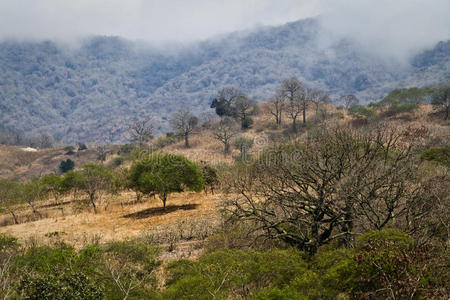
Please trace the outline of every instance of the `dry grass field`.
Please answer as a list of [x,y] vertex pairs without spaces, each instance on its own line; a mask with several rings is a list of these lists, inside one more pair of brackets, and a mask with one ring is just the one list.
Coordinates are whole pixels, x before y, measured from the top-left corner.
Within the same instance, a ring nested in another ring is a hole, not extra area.
[[[141,203],[135,203],[134,193],[124,193],[120,195],[104,197],[98,213],[96,214],[86,205],[82,211],[77,212],[76,203],[72,203],[67,199],[64,205],[55,206],[50,203],[41,205],[39,211],[44,217],[37,220],[14,225],[0,226],[0,232],[17,237],[24,243],[47,244],[63,241],[78,248],[93,243],[104,243],[109,241],[129,239],[137,237],[146,238],[168,250],[164,255],[168,257],[192,256],[196,240],[210,235],[219,221],[218,207],[220,203],[221,194],[210,194],[186,192],[186,193],[173,194],[169,197],[167,207],[163,210],[161,201],[157,198],[147,198]],[[9,219],[10,215],[0,215],[0,219]],[[21,214],[31,214],[30,210],[24,209]]]

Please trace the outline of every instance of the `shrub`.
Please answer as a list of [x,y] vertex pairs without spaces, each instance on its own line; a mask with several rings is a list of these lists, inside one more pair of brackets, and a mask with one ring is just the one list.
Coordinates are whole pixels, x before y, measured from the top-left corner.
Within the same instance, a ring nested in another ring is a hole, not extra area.
[[355,275],[359,276],[359,282],[354,286],[353,294],[357,297],[365,297],[405,299],[419,296],[419,290],[424,283],[423,279],[427,276],[423,273],[425,269],[421,266],[421,262],[417,258],[414,248],[414,242],[412,238],[405,233],[393,230],[383,230],[381,231],[372,231],[364,234],[359,238],[356,249],[355,258],[356,263],[355,268]]
[[86,145],[87,144],[81,143],[78,145],[78,151],[88,150],[86,149],[88,149]]
[[68,160],[62,160],[59,166],[59,169],[61,173],[65,173],[74,169],[75,165],[75,163],[70,159],[66,159]]
[[113,167],[117,167],[123,164],[125,160],[123,157],[120,156],[115,158],[114,159],[112,162],[112,165]]
[[248,129],[252,126],[254,122],[252,118],[248,116],[246,116],[242,121],[242,129]]
[[173,135],[169,135],[169,134],[165,136],[161,136],[157,138],[156,143],[156,147],[159,148],[163,148],[169,145],[173,144],[177,142],[177,138]]
[[405,113],[410,113],[418,109],[419,107],[419,105],[414,103],[405,103],[401,104],[393,104],[389,106],[388,111],[392,113],[392,114]]
[[57,272],[53,272],[49,274],[37,275],[26,275],[21,281],[19,285],[18,290],[23,293],[24,299],[37,299],[35,300],[46,299],[62,300],[71,299],[78,300],[99,299],[103,298],[103,294],[102,289],[85,275],[81,273],[65,273],[61,274]]
[[117,153],[117,154],[122,155],[128,155],[132,153],[136,148],[136,146],[131,144],[125,144],[121,146],[120,147]]
[[5,250],[14,249],[18,247],[19,245],[18,241],[17,243],[17,238],[6,235],[2,233],[0,233],[0,252]]
[[348,110],[350,115],[351,115],[357,118],[368,118],[373,116],[374,114],[373,110],[361,105],[353,105],[355,106],[351,106]]
[[422,152],[421,157],[422,160],[433,161],[437,162],[437,163],[450,167],[450,149],[448,148],[432,148]]
[[66,155],[71,155],[75,153],[74,150],[75,152],[75,147],[73,146],[66,146],[64,149],[65,152],[66,150]]
[[181,299],[185,298],[202,299],[210,299],[211,297],[228,298],[232,295],[244,298],[248,298],[251,293],[255,293],[269,287],[280,288],[286,286],[295,275],[307,271],[307,264],[303,260],[303,253],[293,250],[274,250],[263,252],[235,250],[226,250],[211,253],[204,256],[197,262],[182,261],[172,263],[167,267],[168,275],[168,289],[163,295],[165,299]]

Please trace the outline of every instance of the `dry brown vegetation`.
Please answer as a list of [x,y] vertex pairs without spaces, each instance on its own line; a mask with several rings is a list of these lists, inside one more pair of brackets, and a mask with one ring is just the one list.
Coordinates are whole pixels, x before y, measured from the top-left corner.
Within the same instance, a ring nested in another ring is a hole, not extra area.
[[[145,234],[149,235],[159,243],[166,244],[175,237],[171,236],[170,228],[176,228],[175,232],[180,233],[181,223],[186,228],[198,226],[198,236],[190,239],[199,238],[211,229],[209,225],[202,228],[201,223],[212,224],[219,222],[218,205],[222,196],[191,193],[173,194],[168,201],[167,211],[161,211],[161,201],[157,198],[150,198],[142,203],[134,203],[134,193],[125,192],[118,195],[110,195],[103,197],[99,214],[94,214],[83,199],[73,200],[72,196],[65,198],[60,205],[53,205],[51,201],[40,203],[38,209],[43,217],[38,219],[27,207],[22,207],[18,214],[21,224],[9,225],[13,223],[10,216],[6,214],[0,216],[0,232],[9,234],[24,240],[34,239],[43,242],[48,242],[57,237],[71,244],[79,246],[89,241],[96,240],[104,241],[125,239]],[[61,160],[69,158],[75,161],[77,167],[81,167],[84,163],[97,160],[95,149],[88,149],[68,156],[63,149],[53,149],[30,152],[17,147],[0,146],[0,177],[24,180],[56,171]],[[403,132],[404,143],[448,143],[450,139],[449,121],[443,121],[435,116],[430,105],[422,105],[420,109],[414,112],[387,116],[380,110],[375,118],[389,126]],[[269,146],[295,138],[306,139],[308,127],[300,127],[299,133],[294,136],[289,130],[291,126],[289,118],[284,117],[280,126],[276,126],[274,117],[269,113],[270,103],[259,104],[259,113],[253,117],[254,125],[250,129],[240,132],[236,137],[244,136],[254,139],[254,146],[249,152],[256,156]],[[183,139],[165,147],[164,151],[183,155],[196,162],[204,161],[214,165],[233,162],[239,151],[234,150],[228,155],[223,155],[223,145],[214,137],[212,127],[200,127],[192,133],[190,140],[190,148],[185,148]],[[355,126],[353,118],[347,114],[345,110],[337,108],[333,105],[321,105],[321,116],[316,116],[312,107],[308,108],[306,119],[312,124],[316,121],[322,124],[338,124],[342,126]],[[177,240],[190,240],[181,236]],[[115,157],[110,155],[109,160]]]

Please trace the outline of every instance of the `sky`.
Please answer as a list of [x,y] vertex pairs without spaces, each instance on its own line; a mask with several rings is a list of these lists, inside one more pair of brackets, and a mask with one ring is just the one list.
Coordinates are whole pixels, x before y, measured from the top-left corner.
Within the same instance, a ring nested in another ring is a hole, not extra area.
[[263,25],[277,25],[300,19],[319,16],[330,37],[340,38],[347,37],[356,40],[369,49],[383,54],[402,57],[409,55],[420,49],[431,46],[438,41],[450,39],[450,0],[69,0],[0,0],[0,39],[30,39],[37,40],[48,39],[69,41],[89,35],[115,35],[135,40],[145,40],[153,43],[170,42],[187,42],[206,39],[217,35],[240,30],[248,30]]

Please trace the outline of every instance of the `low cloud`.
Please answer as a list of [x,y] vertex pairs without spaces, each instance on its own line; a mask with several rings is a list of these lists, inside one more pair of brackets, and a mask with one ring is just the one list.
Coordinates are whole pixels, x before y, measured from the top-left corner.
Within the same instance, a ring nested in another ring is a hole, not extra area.
[[401,59],[409,56],[424,48],[433,46],[437,41],[450,39],[450,0],[296,0],[112,0],[1,0],[0,5],[0,39],[52,39],[72,41],[87,35],[114,35],[157,43],[170,41],[181,42],[199,40],[234,31],[251,29],[259,25],[277,25],[303,18],[320,16],[320,20],[330,37],[338,38],[345,37],[356,40],[369,50],[379,54]]

